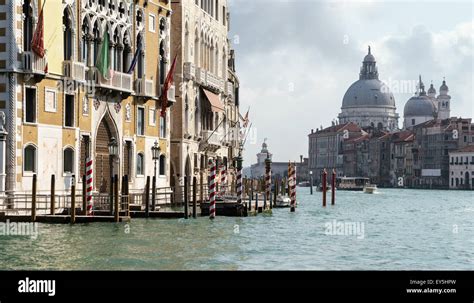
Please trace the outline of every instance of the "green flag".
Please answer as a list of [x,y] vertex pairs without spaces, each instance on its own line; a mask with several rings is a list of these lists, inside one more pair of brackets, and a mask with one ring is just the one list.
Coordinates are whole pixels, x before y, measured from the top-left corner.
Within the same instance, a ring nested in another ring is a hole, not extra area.
[[109,35],[107,29],[105,32],[105,36],[101,45],[100,51],[97,59],[96,66],[96,67],[104,79],[109,80],[110,76],[110,67],[109,46]]

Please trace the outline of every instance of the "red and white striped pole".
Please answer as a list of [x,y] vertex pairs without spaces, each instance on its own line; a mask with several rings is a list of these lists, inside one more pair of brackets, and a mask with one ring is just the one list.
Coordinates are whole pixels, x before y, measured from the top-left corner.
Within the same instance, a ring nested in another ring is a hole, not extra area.
[[236,166],[237,170],[236,183],[237,203],[241,204],[242,202],[242,194],[243,190],[242,185],[242,162],[243,160],[240,154],[239,155],[236,159]]
[[267,153],[267,158],[265,161],[265,169],[266,167],[265,174],[265,190],[266,200],[269,204],[270,205],[270,209],[272,209],[271,196],[271,160],[268,154]]
[[221,198],[222,196],[223,198],[226,192],[226,186],[227,188],[226,182],[227,180],[226,175],[227,173],[226,168],[224,164],[223,165],[222,163],[220,172],[221,174],[220,191]]
[[92,198],[93,182],[93,162],[92,158],[87,158],[86,163],[86,190],[87,210],[87,215],[90,215],[89,216],[93,214],[93,202]]
[[290,175],[289,173],[290,179],[289,178],[290,186],[290,201],[291,199],[290,206],[291,207],[290,210],[291,212],[295,212],[296,202],[296,169],[295,165],[290,164],[289,166],[290,168]]
[[216,172],[216,167],[215,163],[217,163],[211,159],[209,159],[210,174],[209,183],[209,202],[210,200],[209,213],[210,219],[214,219],[216,215],[216,190],[215,186]]

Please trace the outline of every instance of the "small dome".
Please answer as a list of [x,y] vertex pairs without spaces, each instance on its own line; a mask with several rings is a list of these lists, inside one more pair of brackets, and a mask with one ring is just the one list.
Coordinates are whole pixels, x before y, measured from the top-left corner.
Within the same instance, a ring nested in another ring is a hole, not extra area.
[[444,79],[443,82],[441,86],[440,87],[440,92],[444,91],[447,92],[449,91],[449,89],[447,85],[446,86],[446,82]]
[[436,112],[436,108],[434,104],[428,96],[424,95],[418,95],[420,96],[415,96],[409,99],[406,104],[404,108],[404,116],[406,117],[427,116],[431,116],[435,117]]

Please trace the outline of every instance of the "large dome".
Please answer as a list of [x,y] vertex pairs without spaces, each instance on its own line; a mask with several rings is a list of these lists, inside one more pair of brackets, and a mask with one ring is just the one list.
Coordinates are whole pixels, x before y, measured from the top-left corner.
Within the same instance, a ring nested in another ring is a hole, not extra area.
[[360,79],[352,84],[348,89],[344,96],[343,101],[342,108],[353,107],[386,107],[395,108],[395,100],[393,94],[389,91],[388,87],[383,82],[378,79]]
[[429,116],[435,116],[436,112],[436,108],[434,104],[428,96],[424,95],[418,95],[420,96],[415,96],[409,99],[406,104],[404,108],[404,117]]

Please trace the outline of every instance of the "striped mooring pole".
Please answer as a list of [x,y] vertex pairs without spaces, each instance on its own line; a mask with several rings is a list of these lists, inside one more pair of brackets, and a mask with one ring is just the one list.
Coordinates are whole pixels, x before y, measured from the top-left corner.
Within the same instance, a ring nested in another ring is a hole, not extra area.
[[290,163],[289,166],[290,171],[289,175],[290,191],[290,200],[291,198],[290,206],[290,210],[291,212],[295,212],[296,202],[296,166]]
[[92,158],[87,158],[86,165],[86,189],[87,209],[87,215],[89,216],[93,215],[93,202],[92,198],[93,182],[93,162]]
[[209,208],[209,213],[210,219],[214,219],[216,215],[216,189],[215,185],[216,171],[216,165],[214,160],[210,159],[208,163],[210,168],[209,189],[209,199],[210,203]]
[[270,209],[272,209],[273,208],[271,200],[271,163],[272,163],[268,153],[267,152],[267,157],[265,161],[265,169],[266,167],[265,176],[265,193],[266,199],[269,203],[270,205]]
[[243,160],[240,154],[239,155],[236,159],[236,166],[237,170],[236,181],[236,187],[237,199],[237,203],[240,204],[242,203],[242,194],[243,190],[242,185],[242,164]]
[[221,176],[220,189],[220,193],[221,197],[225,197],[224,196],[226,192],[227,184],[226,185],[227,180],[226,176],[227,172],[226,168],[224,164],[222,164],[221,167],[220,172]]

